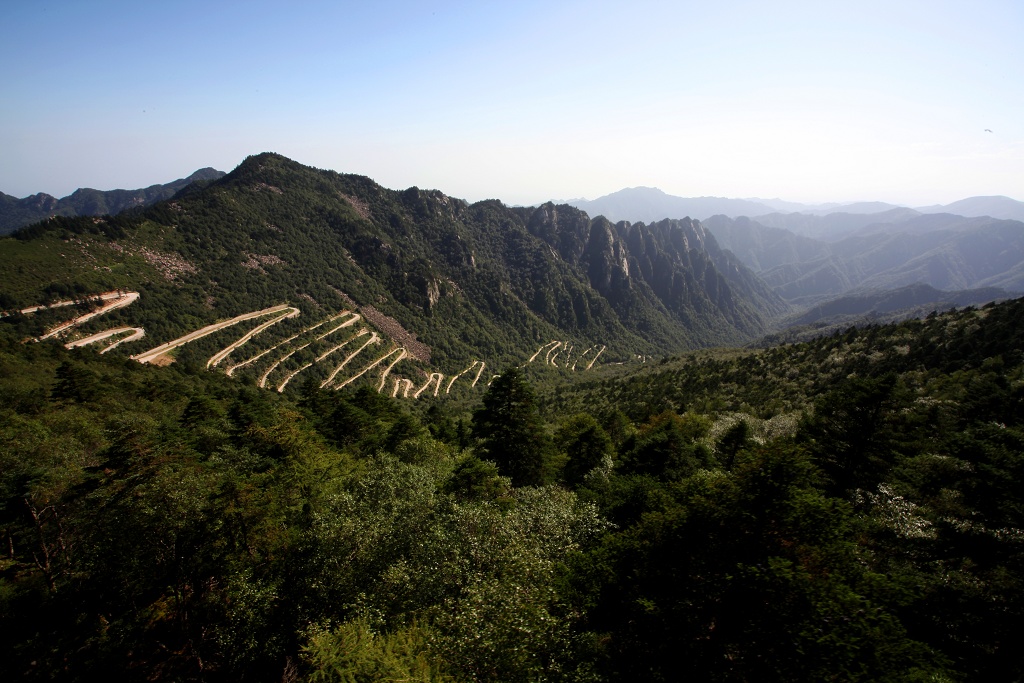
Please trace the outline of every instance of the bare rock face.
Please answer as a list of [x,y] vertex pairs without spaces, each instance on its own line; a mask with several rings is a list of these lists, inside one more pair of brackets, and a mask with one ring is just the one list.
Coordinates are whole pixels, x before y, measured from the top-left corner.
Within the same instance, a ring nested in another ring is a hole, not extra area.
[[528,221],[529,230],[556,250],[562,259],[586,275],[588,284],[605,297],[620,315],[629,315],[629,309],[641,306],[668,312],[681,321],[692,321],[699,317],[720,318],[741,330],[752,332],[763,326],[765,317],[784,313],[788,307],[775,293],[761,283],[730,254],[720,249],[714,238],[698,220],[663,220],[652,224],[620,222],[614,226],[602,216],[591,220],[582,211],[568,206],[555,206],[549,203],[537,208]]

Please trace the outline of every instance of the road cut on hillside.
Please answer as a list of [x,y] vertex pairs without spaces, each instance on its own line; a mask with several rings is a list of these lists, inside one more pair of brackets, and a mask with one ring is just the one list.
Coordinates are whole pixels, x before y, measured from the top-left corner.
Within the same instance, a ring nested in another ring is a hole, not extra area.
[[[70,328],[116,309],[129,305],[139,299],[140,295],[138,292],[131,291],[127,292],[108,292],[85,300],[97,300],[110,301],[95,310],[77,317],[54,328],[37,339],[41,341],[57,335]],[[42,306],[23,309],[22,313],[30,312],[58,306],[68,305],[67,302],[60,302],[51,306]]]
[[476,382],[479,378],[485,366],[484,362],[480,360],[476,360],[464,370],[451,378],[446,388],[445,393],[446,395],[450,393],[452,386],[455,382],[458,379],[470,371],[479,364],[480,368],[477,373],[476,378],[471,386],[475,386]]
[[421,394],[433,384],[435,385],[433,396],[437,397],[445,374],[434,372],[436,373],[430,373],[426,382],[420,389],[416,391],[412,398],[418,399]]
[[[371,344],[377,344],[381,338],[375,331],[371,331],[369,339],[361,346],[343,360],[341,364],[337,366],[327,379],[321,383],[320,388],[324,388],[331,384],[343,368],[353,359],[362,352],[365,348]],[[364,328],[355,337],[364,336],[369,331]]]
[[403,348],[399,347],[389,351],[369,364],[356,374],[350,377],[336,386],[335,390],[340,389],[352,382],[379,365],[390,356],[399,353],[398,358],[390,365],[386,369],[382,376],[382,383],[378,389],[378,393],[383,386],[383,381],[390,370],[396,363],[408,355],[408,352]]
[[[58,301],[51,304],[45,304],[23,308],[17,311],[22,314],[31,314],[39,311],[44,310],[75,305],[85,302],[99,300],[104,301],[123,298],[127,293],[123,291],[114,290],[116,291],[106,292],[97,295],[89,296],[79,299]],[[12,314],[9,312],[2,312],[0,317]]]
[[116,341],[99,352],[101,355],[109,351],[123,343],[137,340],[145,337],[145,332],[143,328],[131,327],[119,327],[100,332],[84,338],[65,344],[65,348],[69,349],[89,345],[107,338],[128,332],[134,333],[122,339]]
[[247,342],[259,333],[289,317],[293,317],[298,314],[297,309],[292,309],[296,312],[284,312],[278,317],[264,323],[260,325],[244,335],[240,339],[224,348],[209,359],[206,368],[215,367],[233,351]]
[[392,394],[392,398],[398,397],[400,391],[403,386],[405,387],[403,398],[408,398],[410,390],[414,387],[413,382],[406,378],[397,378],[395,381],[395,385]]
[[184,336],[161,345],[143,353],[131,357],[135,360],[144,364],[152,362],[174,349],[195,340],[244,321],[288,310],[293,312],[289,317],[300,314],[300,310],[284,303],[273,307],[240,315],[230,319],[209,325]]

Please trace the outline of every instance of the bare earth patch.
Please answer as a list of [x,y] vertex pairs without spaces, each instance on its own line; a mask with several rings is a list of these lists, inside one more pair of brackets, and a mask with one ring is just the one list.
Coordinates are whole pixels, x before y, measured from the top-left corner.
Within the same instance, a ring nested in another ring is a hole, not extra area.
[[141,256],[145,261],[156,268],[166,280],[172,281],[183,275],[198,272],[198,268],[176,253],[161,252],[142,246],[124,245],[112,240],[106,245],[112,250],[120,254]]
[[262,266],[282,265],[286,262],[277,256],[272,254],[268,255],[262,255],[250,253],[244,253],[247,260],[242,262],[242,266],[249,269],[254,269],[264,273]]
[[368,204],[356,197],[339,192],[339,196],[352,206],[358,215],[366,220],[371,220],[371,213]]
[[417,339],[416,335],[405,330],[397,320],[381,312],[374,307],[369,305],[361,307],[360,311],[368,321],[402,346],[406,348],[410,355],[426,363],[430,363],[431,348]]
[[279,195],[283,194],[283,190],[278,187],[270,185],[264,182],[259,182],[254,185],[254,189],[257,191],[267,190]]
[[185,274],[197,273],[198,269],[178,254],[158,252],[145,247],[139,247],[137,253],[157,269],[166,280],[171,281]]

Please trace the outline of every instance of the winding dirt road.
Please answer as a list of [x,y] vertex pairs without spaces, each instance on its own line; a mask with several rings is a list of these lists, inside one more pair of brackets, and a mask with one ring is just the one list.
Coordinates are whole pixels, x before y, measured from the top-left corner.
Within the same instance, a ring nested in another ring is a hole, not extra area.
[[[377,359],[373,361],[360,371],[335,387],[336,390],[340,389],[357,379],[381,363],[386,359],[397,352],[399,353],[399,358],[386,369],[382,379],[386,378],[386,374],[396,363],[404,358],[409,353],[403,348],[399,347],[390,351]],[[378,389],[378,393],[383,387],[383,381]]]
[[[378,343],[381,339],[376,331],[370,332],[370,337],[365,343],[352,353],[338,366],[334,370],[328,378],[321,383],[320,388],[324,388],[328,386],[346,365],[369,345]],[[368,332],[364,327],[357,336],[362,336]]]
[[298,310],[294,309],[290,312],[285,312],[278,317],[264,323],[258,326],[233,343],[224,348],[209,359],[206,368],[215,367],[233,351],[243,345],[256,335],[270,327],[288,318],[298,315]]
[[437,397],[444,377],[443,373],[435,373],[430,374],[425,384],[420,389],[416,391],[413,397],[414,398],[418,399],[421,394],[430,387],[430,385],[436,382],[436,384],[433,396]]
[[405,389],[403,396],[403,398],[408,398],[410,390],[414,387],[413,382],[406,378],[399,378],[395,380],[395,385],[392,394],[392,398],[397,397],[402,386],[404,385]]
[[244,321],[288,310],[294,311],[294,315],[300,315],[299,309],[285,304],[240,315],[225,321],[212,324],[154,348],[146,352],[131,357],[135,360],[144,364],[152,362],[174,349],[213,333]]
[[476,378],[471,386],[475,386],[476,382],[479,378],[483,370],[485,365],[483,361],[478,360],[474,362],[464,370],[451,378],[446,388],[445,395],[449,394],[455,381],[472,370],[478,363],[481,366],[477,373]]
[[[111,292],[102,294],[91,298],[110,301],[97,309],[59,325],[38,338],[41,341],[59,334],[64,331],[87,321],[93,318],[107,313],[113,310],[129,305],[137,300],[141,294],[133,292]],[[23,309],[21,313],[32,312],[48,308],[67,305],[67,302],[59,302],[56,305],[33,307],[29,309]]]
[[145,332],[143,328],[129,327],[119,327],[100,332],[84,338],[65,344],[65,348],[70,349],[88,345],[116,335],[131,331],[133,334],[122,339],[116,341],[99,352],[101,355],[113,349],[123,343],[137,340],[145,337]]

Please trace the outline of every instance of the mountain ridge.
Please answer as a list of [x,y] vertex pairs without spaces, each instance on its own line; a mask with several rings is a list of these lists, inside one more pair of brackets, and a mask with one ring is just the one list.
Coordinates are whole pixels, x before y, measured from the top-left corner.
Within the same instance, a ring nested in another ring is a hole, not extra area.
[[[380,311],[428,345],[438,362],[465,363],[484,357],[492,364],[518,362],[551,339],[609,346],[606,358],[661,354],[704,346],[749,341],[770,330],[771,319],[789,308],[695,220],[613,224],[569,206],[507,207],[495,199],[471,204],[433,189],[387,190],[366,177],[310,168],[274,153],[251,156],[230,173],[215,181],[188,186],[174,197],[147,208],[103,219],[58,218],[20,230],[9,244],[40,253],[44,239],[75,271],[40,273],[31,277],[11,273],[12,295],[40,298],[46,289],[65,292],[130,289],[142,292],[138,303],[116,314],[119,323],[142,328],[155,345],[203,325],[286,301],[318,316],[332,313],[352,303]],[[14,267],[0,259],[5,276]]]
[[980,196],[964,198],[951,203],[914,208],[910,206],[874,201],[838,203],[806,204],[778,199],[707,197],[685,197],[669,194],[657,188],[640,186],[622,189],[594,199],[573,199],[560,201],[588,211],[591,215],[604,215],[611,221],[655,221],[664,218],[680,218],[689,217],[704,220],[718,214],[734,217],[745,216],[755,218],[772,214],[797,214],[822,217],[837,213],[852,214],[874,214],[897,210],[919,213],[951,213],[968,217],[988,216],[1003,219],[1024,220],[1024,203],[1005,196]]
[[[834,232],[835,240],[816,239],[778,226],[792,223],[794,215],[768,217],[768,225],[760,224],[760,219],[713,217],[706,224],[724,246],[730,249],[785,299],[796,305],[814,305],[829,297],[843,296],[858,288],[893,289],[920,283],[945,291],[994,287],[1012,292],[1024,291],[1024,223],[990,218],[966,218],[949,214],[887,213],[875,216],[832,215],[844,222],[843,232]],[[823,226],[828,218],[800,216],[798,220]]]
[[118,189],[104,191],[91,188],[79,188],[69,195],[59,199],[45,193],[37,193],[21,199],[0,192],[0,234],[7,234],[27,225],[55,216],[93,216],[118,213],[133,208],[148,206],[160,200],[167,199],[194,182],[213,181],[226,174],[209,166],[197,170],[188,176],[170,182],[132,190]]

